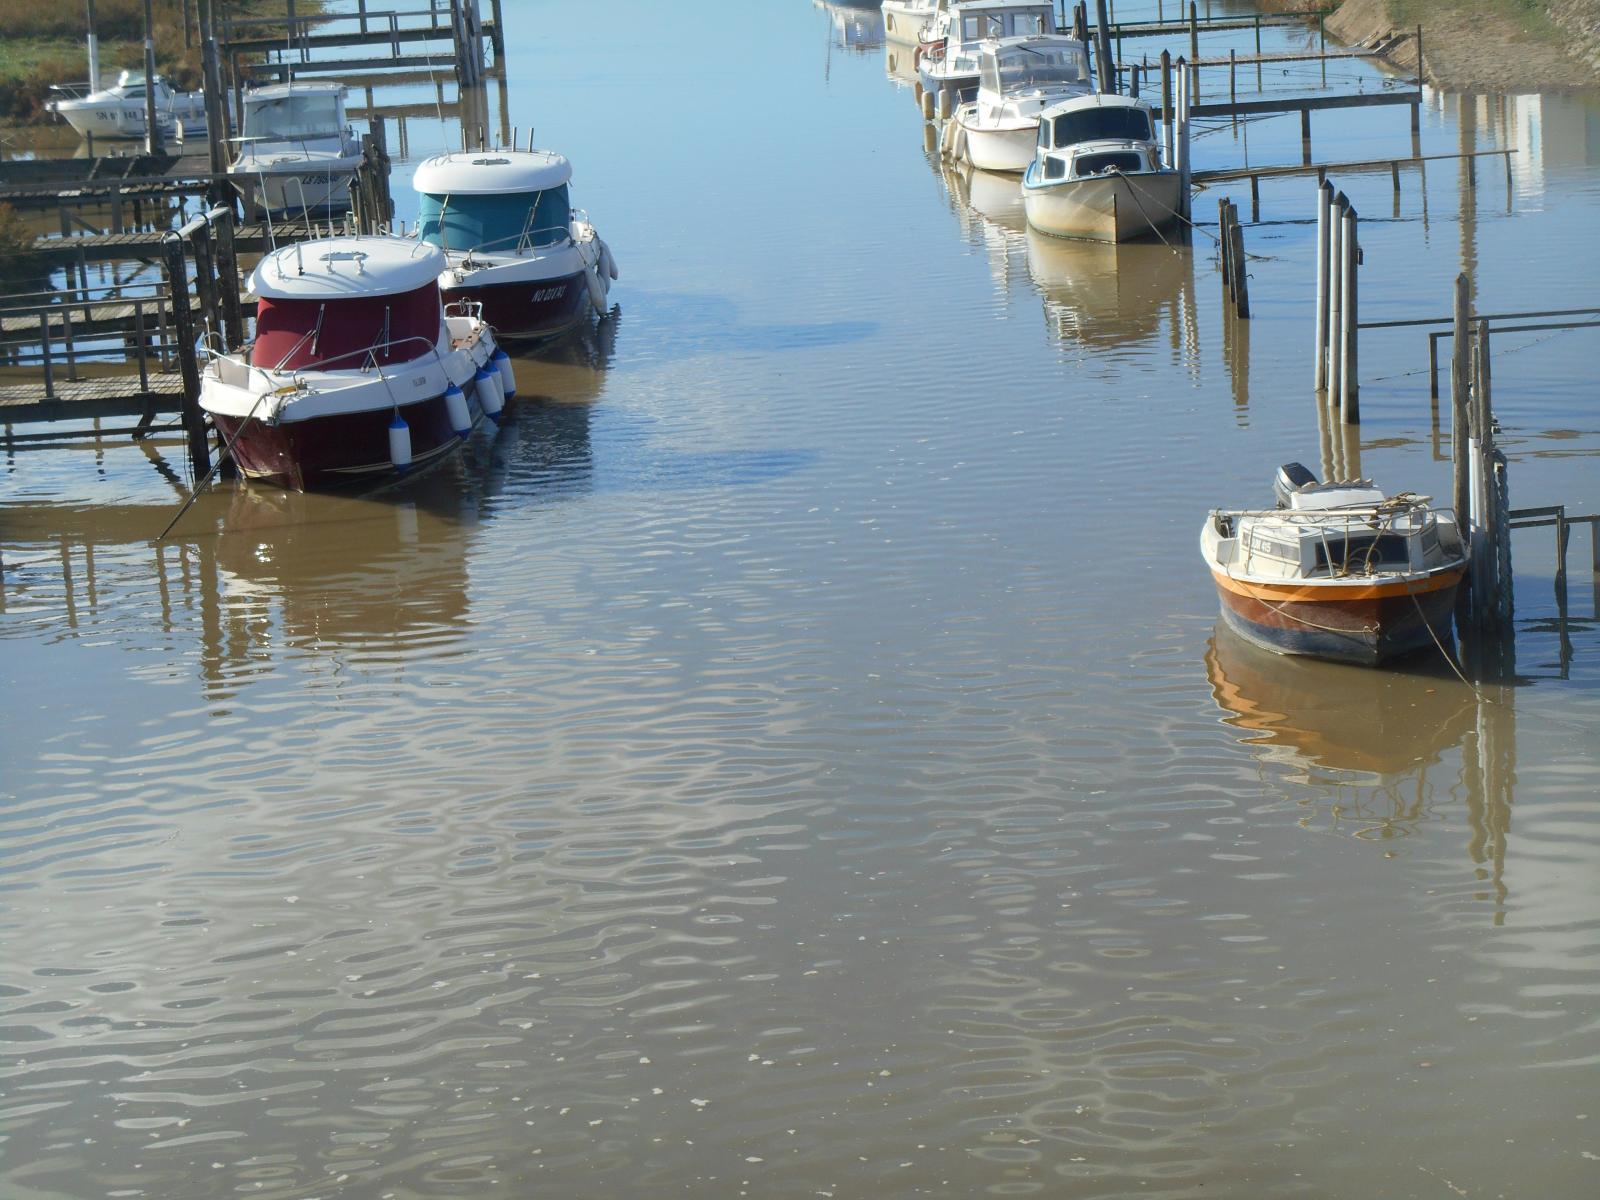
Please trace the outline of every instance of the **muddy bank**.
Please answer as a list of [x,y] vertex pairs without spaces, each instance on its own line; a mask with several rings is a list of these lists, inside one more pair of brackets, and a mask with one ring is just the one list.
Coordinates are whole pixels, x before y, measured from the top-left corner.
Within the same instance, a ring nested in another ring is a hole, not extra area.
[[1529,9],[1495,0],[1367,0],[1347,0],[1325,23],[1329,33],[1346,43],[1379,49],[1399,69],[1414,73],[1417,65],[1416,25],[1421,24],[1425,76],[1430,83],[1449,90],[1472,92],[1516,92],[1576,90],[1600,86],[1600,0],[1548,0]]

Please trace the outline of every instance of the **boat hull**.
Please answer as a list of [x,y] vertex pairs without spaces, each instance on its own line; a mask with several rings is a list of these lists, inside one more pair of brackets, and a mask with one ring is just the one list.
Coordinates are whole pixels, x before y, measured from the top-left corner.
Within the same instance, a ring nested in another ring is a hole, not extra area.
[[985,129],[963,121],[967,157],[975,167],[986,171],[1016,174],[1024,172],[1036,156],[1038,133],[1037,124],[1015,129]]
[[888,40],[913,47],[918,44],[930,21],[931,11],[927,9],[914,10],[903,4],[891,1],[882,5],[885,35]]
[[583,320],[592,309],[585,269],[573,273],[545,279],[443,288],[442,293],[446,304],[464,300],[481,304],[483,318],[494,330],[498,341],[530,341],[550,338],[570,329]]
[[347,211],[350,204],[349,187],[354,171],[354,165],[341,164],[330,170],[317,171],[315,164],[306,164],[304,171],[286,172],[234,172],[234,185],[248,205],[253,199],[256,214],[266,212],[273,216],[292,216],[306,212],[322,215]]
[[[443,393],[409,405],[272,423],[216,413],[211,416],[220,433],[232,446],[232,457],[244,477],[301,492],[371,486],[402,473],[390,457],[389,425],[396,410],[410,429],[412,460],[403,472],[412,473],[456,451],[465,440],[452,427]],[[469,408],[475,426],[483,412],[468,388]]]
[[1180,206],[1181,178],[1176,171],[1157,171],[1125,175],[1103,176],[1036,184],[1025,178],[1023,186],[1024,204],[1030,226],[1053,236],[1120,242],[1156,235],[1176,222]]
[[1370,666],[1435,645],[1448,645],[1452,630],[1455,596],[1463,571],[1459,568],[1437,574],[1415,585],[1400,584],[1368,588],[1351,595],[1321,598],[1304,585],[1288,588],[1250,586],[1214,573],[1221,616],[1228,627],[1247,641],[1276,653],[1311,657]]

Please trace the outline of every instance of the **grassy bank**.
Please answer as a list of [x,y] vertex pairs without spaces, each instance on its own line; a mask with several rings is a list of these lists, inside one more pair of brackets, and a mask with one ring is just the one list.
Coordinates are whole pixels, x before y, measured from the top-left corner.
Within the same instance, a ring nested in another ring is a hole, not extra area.
[[[53,4],[32,4],[24,0],[0,2],[0,123],[18,125],[52,119],[44,108],[52,84],[81,82],[87,78],[86,48],[87,16],[82,0],[67,0]],[[96,0],[96,19],[101,73],[109,82],[121,68],[143,69],[143,0]],[[152,8],[157,70],[183,89],[198,88],[201,75],[199,49],[185,47],[183,0],[153,0]],[[285,14],[285,0],[237,0],[215,4],[219,21],[224,15],[269,17]],[[297,13],[315,12],[316,4],[299,0]]]

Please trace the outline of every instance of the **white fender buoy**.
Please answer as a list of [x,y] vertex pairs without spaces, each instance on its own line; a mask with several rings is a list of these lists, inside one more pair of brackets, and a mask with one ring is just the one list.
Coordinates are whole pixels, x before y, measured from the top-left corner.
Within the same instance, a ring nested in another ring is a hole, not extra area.
[[492,363],[492,358],[491,363],[478,367],[475,376],[475,392],[481,408],[488,417],[497,421],[504,407],[504,403],[500,372]]
[[613,256],[608,245],[597,237],[600,246],[601,256],[601,265],[606,274],[613,282],[619,278],[619,272]]
[[460,437],[465,437],[471,432],[472,422],[465,396],[461,388],[452,382],[448,386],[444,394],[448,420],[453,431]]
[[932,121],[934,118],[934,98],[931,92],[924,91],[921,95],[920,100],[920,105],[923,117],[925,121]]
[[516,384],[514,370],[510,357],[502,347],[497,346],[491,360],[499,374],[503,399],[508,400],[514,398],[516,394]]
[[410,433],[408,423],[396,412],[388,427],[388,436],[391,461],[397,471],[403,472],[412,464],[412,453]]
[[586,266],[585,275],[589,297],[594,311],[597,315],[604,315],[607,309],[606,298],[606,289],[600,278],[598,268],[593,262]]
[[940,133],[940,150],[942,157],[948,159],[953,157],[953,148],[956,125],[955,120],[948,118],[943,118]]
[[957,122],[957,130],[954,136],[952,147],[952,156],[958,162],[966,161],[968,157],[967,150],[967,134],[966,127]]

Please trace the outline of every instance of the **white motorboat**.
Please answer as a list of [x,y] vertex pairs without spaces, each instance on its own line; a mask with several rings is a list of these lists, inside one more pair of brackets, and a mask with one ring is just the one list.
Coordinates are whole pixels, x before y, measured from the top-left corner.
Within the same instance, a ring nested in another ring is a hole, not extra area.
[[1075,97],[1052,105],[1041,113],[1035,157],[1024,174],[1022,189],[1029,224],[1046,234],[1120,242],[1157,233],[1176,221],[1180,210],[1182,180],[1179,171],[1161,165],[1151,105],[1136,98],[1104,93]]
[[423,161],[415,173],[414,187],[421,195],[417,236],[444,251],[447,264],[439,280],[445,299],[477,302],[502,339],[528,340],[546,338],[571,328],[590,313],[604,314],[611,282],[618,276],[614,258],[583,212],[571,209],[568,188],[573,169],[565,156],[539,149],[447,153]]
[[346,117],[346,86],[332,82],[293,82],[256,89],[243,96],[243,119],[238,156],[228,169],[237,187],[249,201],[253,190],[256,209],[279,214],[324,214],[346,210],[349,205],[349,182],[361,159],[360,142]]
[[211,357],[202,374],[199,403],[226,439],[242,474],[299,491],[374,482],[443,457],[459,446],[483,416],[497,417],[513,384],[509,363],[475,305],[442,306],[438,279],[446,264],[442,250],[416,239],[370,235],[319,239],[280,248],[264,258],[251,275],[249,287],[258,300],[254,341],[236,351]]
[[975,99],[978,86],[978,51],[981,43],[1009,38],[1039,35],[1055,32],[1053,5],[1035,0],[941,0],[938,11],[919,41],[918,70],[923,90],[934,95],[936,112],[940,95],[948,93],[951,109]]
[[1427,497],[1405,493],[1390,497],[1366,479],[1321,484],[1305,467],[1295,463],[1280,467],[1273,484],[1277,507],[1269,510],[1212,510],[1200,532],[1200,549],[1218,590],[1222,619],[1241,636],[1272,651],[1369,665],[1434,644],[1443,645],[1451,632],[1455,592],[1466,570],[1465,546],[1453,512],[1431,508]]
[[885,39],[914,47],[928,27],[939,4],[939,0],[883,0],[882,7]]
[[158,132],[165,138],[175,137],[181,131],[184,137],[206,136],[205,98],[201,92],[176,92],[164,77],[156,74],[148,84],[142,72],[123,70],[112,87],[82,93],[70,85],[58,85],[50,89],[60,95],[47,104],[47,109],[61,116],[80,136],[110,139],[144,138],[146,134],[149,95],[154,96]]
[[980,170],[1023,173],[1036,155],[1040,115],[1044,109],[1069,97],[1090,94],[1092,87],[1087,49],[1080,40],[1057,35],[1004,39],[979,49],[979,85],[976,100],[957,109],[956,120],[963,134],[964,155]]

